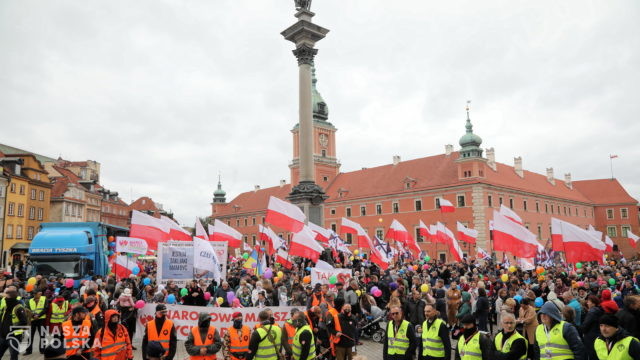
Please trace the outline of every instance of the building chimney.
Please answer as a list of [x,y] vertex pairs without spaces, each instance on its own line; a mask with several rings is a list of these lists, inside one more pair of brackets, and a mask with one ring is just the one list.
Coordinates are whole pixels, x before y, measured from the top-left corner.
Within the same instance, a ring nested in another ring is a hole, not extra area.
[[571,173],[566,173],[564,176],[565,181],[565,185],[570,189],[573,189],[572,182]]
[[546,169],[547,179],[551,184],[555,185],[555,182],[553,168],[551,167]]
[[258,192],[256,191],[260,190],[260,185],[255,185],[254,188],[254,192]]
[[514,170],[519,177],[523,178],[524,176],[522,161],[522,157],[520,156],[518,157],[514,157]]
[[398,155],[394,155],[393,158],[393,165],[397,165],[401,160],[400,156]]
[[493,147],[486,149],[487,163],[487,165],[495,171],[497,170],[497,167],[495,161],[495,151]]
[[451,154],[453,151],[453,146],[452,144],[449,144],[445,145],[445,155],[451,155]]
[[286,180],[282,179],[280,181],[280,187],[284,187],[282,186],[286,185]]

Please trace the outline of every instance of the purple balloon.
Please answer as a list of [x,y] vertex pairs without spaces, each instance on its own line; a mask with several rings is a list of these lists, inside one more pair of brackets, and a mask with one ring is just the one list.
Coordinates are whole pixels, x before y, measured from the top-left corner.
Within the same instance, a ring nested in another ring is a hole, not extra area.
[[235,298],[235,296],[233,292],[227,292],[227,299],[228,303],[232,303]]
[[376,286],[373,286],[370,290],[370,292],[372,295],[375,294],[376,291],[380,289]]
[[273,273],[271,269],[269,268],[268,268],[264,271],[263,276],[264,278],[269,279],[273,277]]
[[395,282],[393,282],[389,284],[390,289],[392,290],[396,290],[398,288],[398,284]]

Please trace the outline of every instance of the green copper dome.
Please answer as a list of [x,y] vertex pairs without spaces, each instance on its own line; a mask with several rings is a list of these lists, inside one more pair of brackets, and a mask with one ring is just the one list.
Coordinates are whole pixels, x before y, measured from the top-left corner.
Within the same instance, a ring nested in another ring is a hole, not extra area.
[[222,188],[221,181],[219,175],[219,182],[218,180],[217,190],[214,191],[214,197],[213,202],[216,203],[225,203],[226,201],[226,193]]
[[466,128],[466,133],[460,138],[459,143],[461,147],[460,154],[460,158],[477,158],[482,157],[483,150],[479,147],[482,143],[481,137],[473,133],[473,126],[470,120],[468,106],[467,108],[467,116],[465,128]]

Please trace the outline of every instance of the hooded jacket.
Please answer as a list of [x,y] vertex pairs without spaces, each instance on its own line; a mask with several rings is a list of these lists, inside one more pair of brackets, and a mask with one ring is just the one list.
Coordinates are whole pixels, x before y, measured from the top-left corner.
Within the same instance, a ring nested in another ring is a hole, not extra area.
[[471,296],[469,292],[463,291],[462,294],[462,303],[460,306],[456,315],[456,318],[461,319],[466,315],[471,313],[471,303],[470,305]]
[[[195,345],[195,339],[192,331],[189,331],[189,334],[185,344],[186,351],[188,355],[195,356],[200,355],[200,349],[204,347],[207,348],[207,355],[212,355],[217,353],[221,349],[222,343],[219,331],[216,329],[214,333],[214,341],[212,345],[198,346]],[[201,338],[200,340],[204,342],[206,338],[210,325],[210,314],[208,313],[200,312],[198,320],[198,326]]]
[[619,310],[619,308],[617,304],[612,298],[611,290],[607,289],[606,289],[602,291],[600,307],[604,310],[605,313],[614,314]]
[[[118,311],[114,310],[107,310],[105,313],[105,326],[97,332],[93,346],[93,354],[96,359],[102,359],[103,350],[102,352],[103,344],[106,342],[110,344],[116,342],[116,335],[119,333],[124,335],[122,337],[126,343],[123,351],[119,352],[116,358],[118,360],[122,360],[133,359],[133,351],[131,342],[129,338],[128,332],[125,326],[119,323],[115,324],[117,326],[109,326],[111,319],[114,315],[120,315]],[[106,353],[114,348],[103,351]],[[115,331],[111,330],[115,328]]]
[[547,297],[547,301],[549,302],[553,302],[556,306],[560,312],[564,309],[565,304],[560,300],[558,298],[556,293],[552,291],[548,293]]
[[[574,360],[582,360],[586,359],[584,345],[580,337],[576,328],[571,323],[564,323],[562,330],[564,339],[566,340],[574,356]],[[544,314],[550,317],[554,320],[553,326],[563,320],[559,308],[552,302],[547,301],[542,307],[537,314]],[[539,358],[540,352],[538,344],[535,344],[535,351],[538,356],[534,358]],[[546,326],[542,322],[539,326]]]
[[436,306],[435,304],[436,309],[439,313],[439,317],[445,321],[445,323],[448,319],[447,320],[446,303],[445,297],[447,292],[443,289],[441,288],[436,290]]

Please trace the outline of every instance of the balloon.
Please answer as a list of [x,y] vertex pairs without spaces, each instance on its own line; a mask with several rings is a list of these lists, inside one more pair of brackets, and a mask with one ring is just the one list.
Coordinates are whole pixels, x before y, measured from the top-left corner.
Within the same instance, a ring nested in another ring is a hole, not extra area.
[[222,305],[224,303],[224,299],[222,297],[218,297],[217,300],[216,299],[218,305]]
[[311,267],[306,267],[305,270],[310,272],[311,271]]
[[376,286],[374,286],[370,289],[370,293],[373,295],[375,295],[375,292],[380,289]]
[[303,283],[308,284],[310,283],[311,279],[311,277],[307,275],[308,276],[304,276],[303,279]]
[[398,284],[396,282],[392,282],[389,284],[389,288],[392,290],[396,290],[398,288]]
[[610,265],[612,265],[612,266],[616,264],[616,262],[614,261],[610,261]]
[[540,306],[541,308],[544,303],[544,301],[541,297],[537,297],[535,300],[535,306],[539,308]]
[[502,282],[507,282],[509,280],[509,276],[506,274],[502,274],[501,277]]
[[176,302],[176,298],[174,294],[169,294],[167,297],[167,302],[170,304],[175,304]]
[[413,265],[413,270],[416,271],[417,271],[419,267],[417,266],[419,265]]
[[614,278],[610,278],[608,281],[610,285],[614,285],[616,284],[616,280]]
[[427,262],[431,261],[430,260],[430,255],[429,257],[428,255],[424,257],[424,260]]
[[180,296],[184,297],[188,295],[188,290],[186,288],[182,288],[180,291]]
[[359,250],[357,249],[353,251],[354,256],[355,255],[358,255],[359,254]]
[[576,263],[576,267],[577,269],[581,269],[583,265],[581,262],[577,262],[579,263]]
[[211,298],[211,293],[207,292],[206,293],[205,291],[204,296],[205,301],[209,301]]
[[138,300],[137,302],[136,300],[135,307],[137,309],[142,309],[144,307],[145,303],[143,300]]
[[423,266],[423,270],[428,270],[429,269],[429,265],[428,264],[424,264]]
[[29,292],[33,291],[34,287],[34,284],[32,284],[28,283],[25,287],[25,289],[28,293]]
[[406,272],[402,269],[400,270],[399,271],[400,276],[401,275],[405,273]]
[[360,297],[362,295],[362,291],[360,290],[356,290],[355,292],[358,297]]
[[150,285],[151,283],[151,279],[149,278],[145,278],[143,279],[143,283],[146,287],[146,285]]
[[113,242],[115,240],[114,236],[109,236],[108,239],[109,242]]
[[74,280],[72,279],[66,279],[65,282],[65,287],[69,288],[73,288],[74,286]]
[[336,284],[337,282],[337,277],[336,275],[332,275],[328,280],[330,284]]
[[616,277],[621,277],[622,276],[621,273],[617,272],[619,273],[616,273]]
[[132,269],[132,274],[134,275],[138,275],[140,272],[140,268],[137,266]]
[[257,262],[256,264],[255,262],[251,264],[252,269],[253,268],[257,268]]
[[514,273],[518,270],[517,269],[515,266],[511,265],[509,268],[509,272]]
[[28,279],[27,284],[30,284],[35,285],[37,283],[37,279],[34,277],[32,277]]
[[579,281],[578,284],[579,287],[584,287],[584,281]]
[[111,242],[110,241],[109,246],[115,248],[116,247],[116,243],[115,242]]
[[269,268],[267,268],[262,275],[264,278],[269,279],[273,277],[273,273],[271,269]]
[[349,259],[351,261],[353,261],[355,259],[354,256],[350,256]]
[[514,300],[516,300],[519,304],[522,300],[522,296],[520,295],[516,295],[515,297],[514,295]]
[[227,292],[227,302],[229,303],[233,303],[233,301],[235,298],[235,296],[233,292]]
[[284,274],[282,271],[278,271],[277,276],[279,278],[283,278]]
[[425,284],[422,284],[420,287],[420,291],[423,292],[428,292],[429,290],[429,285]]
[[375,298],[376,297],[380,297],[382,295],[382,291],[379,289],[373,294]]
[[249,254],[247,253],[245,253],[242,255],[243,259],[247,260],[249,258]]
[[543,275],[539,275],[538,277],[538,281],[542,282],[543,281],[545,280],[545,276]]
[[543,273],[545,271],[543,267],[542,266],[538,266],[536,269],[536,273],[539,274]]

